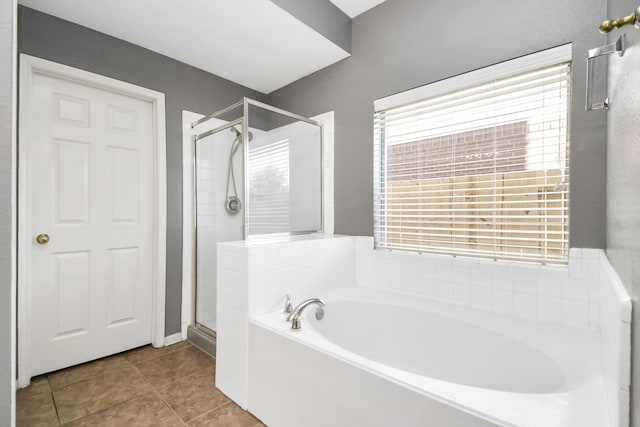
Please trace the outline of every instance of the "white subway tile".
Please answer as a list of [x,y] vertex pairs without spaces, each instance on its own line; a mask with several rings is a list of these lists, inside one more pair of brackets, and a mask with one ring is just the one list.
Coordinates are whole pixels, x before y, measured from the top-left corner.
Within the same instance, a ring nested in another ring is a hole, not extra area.
[[453,300],[453,282],[450,281],[438,280],[436,284],[436,293],[437,297],[442,299],[449,300]]
[[538,295],[543,296],[561,298],[562,296],[562,279],[559,277],[553,277],[544,275],[546,276],[539,276],[537,285],[538,291]]
[[405,275],[418,278],[422,275],[422,261],[419,256],[414,256],[416,257],[411,257],[405,262],[403,266]]
[[279,256],[279,264],[281,269],[290,268],[294,265],[293,259],[293,255],[294,251],[289,249],[284,249],[280,251]]
[[454,283],[453,288],[453,298],[456,302],[466,304],[471,304],[472,298],[472,290],[471,292],[472,287],[470,284],[458,283]]
[[580,329],[585,330],[589,328],[588,322],[578,321],[563,319],[562,324],[564,326],[576,329]]
[[599,281],[595,280],[590,280],[586,283],[589,289],[589,300],[592,302],[599,302],[600,300],[601,283]]
[[492,311],[497,313],[511,315],[513,314],[513,292],[508,290],[498,289],[493,288],[492,293]]
[[589,268],[587,274],[586,279],[590,281],[598,281],[600,278],[600,268],[601,262],[599,258],[595,259],[589,259],[588,264]]
[[565,298],[584,301],[588,300],[589,296],[589,287],[587,282],[583,280],[569,279],[562,279],[562,297]]
[[619,367],[617,382],[618,386],[622,388],[628,388],[630,384],[631,372],[631,326],[629,323],[617,322],[617,335],[615,343],[619,350],[617,364]]
[[563,321],[578,322],[588,324],[589,317],[588,316],[588,301],[584,300],[576,300],[564,298],[562,300],[562,317]]
[[583,262],[582,255],[582,250],[579,248],[571,248],[569,258],[569,277],[572,279],[583,279],[583,270],[582,266]]
[[513,273],[506,270],[497,270],[492,272],[492,286],[494,289],[506,291],[512,291],[514,282],[516,277]]
[[425,278],[423,276],[422,281],[422,294],[424,295],[434,297],[432,296],[437,296],[437,283],[434,279],[429,277]]
[[474,269],[472,267],[465,265],[458,265],[454,264],[453,269],[453,281],[458,284],[471,285],[472,281],[472,274]]
[[269,251],[268,249],[265,255],[267,267],[270,270],[279,269],[280,267],[280,255],[279,251],[272,248],[271,247]]
[[266,251],[262,253],[258,253],[250,255],[248,262],[248,267],[247,272],[250,274],[262,273],[266,271],[268,267]]
[[471,282],[473,286],[491,287],[491,272],[488,270],[479,269],[475,269],[472,273],[472,277]]
[[266,292],[262,291],[263,292],[258,292],[256,291],[249,294],[248,309],[249,317],[258,315],[265,314],[269,312],[266,308],[265,303],[266,296]]
[[357,236],[356,239],[356,255],[366,255],[370,254],[373,250],[373,237]]
[[471,292],[472,296],[471,299],[471,304],[476,307],[490,310],[492,307],[492,292],[491,288],[482,286],[472,286]]
[[237,290],[230,287],[222,286],[217,289],[218,298],[221,304],[224,304],[233,307],[237,309],[244,309],[246,304],[245,299],[245,294]]
[[519,317],[523,317],[533,319],[537,318],[537,296],[533,294],[514,292],[513,300],[514,302],[514,314]]
[[438,263],[436,267],[436,271],[435,278],[438,282],[453,282],[453,266],[449,263]]
[[593,330],[598,330],[600,326],[600,302],[589,302],[589,328]]
[[626,389],[616,389],[617,401],[617,412],[618,422],[616,426],[625,427],[630,425],[630,410],[629,406],[631,400],[630,391]]
[[561,298],[557,297],[547,296],[539,296],[537,304],[538,320],[549,322],[560,322],[562,319],[562,302]]
[[437,277],[437,265],[430,257],[426,257],[421,263],[421,276],[424,278],[429,278],[432,280]]
[[420,278],[415,276],[405,276],[404,281],[405,281],[404,286],[404,290],[409,293],[414,294],[422,294],[422,282]]
[[514,279],[514,284],[513,289],[517,292],[531,294],[537,294],[537,276],[535,273],[527,274],[524,272],[519,272]]
[[569,270],[568,265],[547,265],[543,266],[540,266],[539,273],[540,275],[548,277],[561,278],[565,278],[569,277]]
[[304,248],[301,247],[293,251],[292,256],[292,263],[297,266],[299,265],[303,265],[306,263],[305,252]]

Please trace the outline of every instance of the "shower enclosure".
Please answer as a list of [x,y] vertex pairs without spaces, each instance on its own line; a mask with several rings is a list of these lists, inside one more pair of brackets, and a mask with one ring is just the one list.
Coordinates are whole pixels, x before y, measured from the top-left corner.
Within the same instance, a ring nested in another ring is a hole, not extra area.
[[[192,124],[194,151],[195,246],[194,251],[195,288],[192,326],[188,330],[189,339],[207,351],[215,352],[215,340],[217,303],[216,268],[217,242],[253,239],[264,239],[323,231],[322,152],[322,125],[317,122],[245,97],[235,104],[200,119]],[[215,123],[212,130],[198,132],[206,123]],[[237,272],[223,272],[220,274],[233,274]]]

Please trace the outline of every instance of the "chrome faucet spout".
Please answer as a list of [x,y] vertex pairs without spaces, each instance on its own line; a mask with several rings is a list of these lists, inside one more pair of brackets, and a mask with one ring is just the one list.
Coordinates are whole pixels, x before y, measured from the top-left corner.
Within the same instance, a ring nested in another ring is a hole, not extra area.
[[314,304],[318,306],[315,314],[317,319],[320,320],[324,317],[324,312],[323,307],[325,306],[325,302],[321,299],[317,298],[312,298],[302,302],[288,315],[287,320],[292,322],[292,329],[300,329],[301,325],[301,315],[305,308],[310,305]]

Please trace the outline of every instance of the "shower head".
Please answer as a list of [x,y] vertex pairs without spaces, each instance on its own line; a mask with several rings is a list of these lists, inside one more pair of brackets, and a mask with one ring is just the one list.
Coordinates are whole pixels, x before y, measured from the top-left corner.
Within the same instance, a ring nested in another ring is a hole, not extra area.
[[[236,134],[236,138],[240,139],[242,135],[242,132],[238,131],[235,127],[231,127],[230,130]],[[250,142],[253,138],[253,133],[249,131],[249,140]]]

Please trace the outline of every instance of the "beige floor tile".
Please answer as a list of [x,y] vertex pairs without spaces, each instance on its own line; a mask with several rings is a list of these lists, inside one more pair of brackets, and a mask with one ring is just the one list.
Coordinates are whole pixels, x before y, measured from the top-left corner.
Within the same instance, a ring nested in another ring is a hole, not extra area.
[[153,389],[138,372],[136,368],[127,362],[120,370],[111,370],[107,373],[85,381],[77,382],[62,388],[53,391],[53,395],[60,422],[64,424],[97,412],[111,407],[117,404],[136,397],[152,393]]
[[122,354],[127,360],[134,364],[139,364],[159,357],[178,350],[191,346],[191,344],[187,341],[182,341],[182,342],[159,348],[155,348],[150,345],[137,348],[129,351]]
[[206,426],[215,427],[264,427],[265,425],[252,415],[250,413],[243,410],[237,405],[232,402],[224,406],[209,412],[195,419],[188,423],[188,427],[202,427]]
[[52,390],[56,390],[71,384],[87,380],[102,375],[116,373],[126,366],[131,364],[122,356],[118,355],[113,356],[54,372],[48,375],[49,382]]
[[79,427],[121,427],[125,426],[146,427],[164,426],[168,427],[173,426],[183,426],[183,424],[177,416],[161,399],[156,393],[150,393],[149,395],[136,398],[124,402],[105,410],[80,419],[68,424],[68,426]]
[[37,393],[21,393],[17,395],[16,404],[16,426],[19,427],[41,427],[59,426],[56,410],[51,394],[52,393],[48,391]]
[[136,365],[139,370],[152,385],[158,388],[177,380],[188,375],[203,371],[215,365],[215,360],[200,350],[192,346],[176,351],[167,354],[149,361]]
[[241,427],[259,427],[264,425],[249,413],[244,411],[215,388],[215,360],[188,343],[180,343],[173,348],[157,349],[145,347],[43,376],[34,378],[30,387],[17,392],[17,426],[49,427],[58,425],[119,427],[124,426],[183,426],[186,421],[191,426]]
[[46,392],[51,392],[47,376],[46,375],[43,375],[32,378],[28,387],[17,390],[16,396],[19,398],[23,396],[27,397],[36,394]]
[[195,418],[198,416],[231,402],[222,392],[215,387],[214,381],[215,371],[213,367],[206,369],[182,378],[158,389],[159,393],[182,419],[186,422]]

